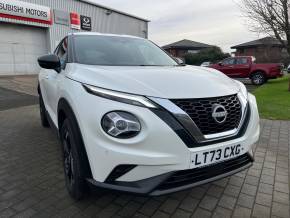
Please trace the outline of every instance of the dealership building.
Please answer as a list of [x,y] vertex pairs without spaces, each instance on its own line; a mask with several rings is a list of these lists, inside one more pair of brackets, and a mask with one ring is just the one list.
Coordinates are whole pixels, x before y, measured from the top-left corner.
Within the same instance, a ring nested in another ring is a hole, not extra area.
[[69,33],[81,31],[91,31],[104,33],[123,34],[132,35],[147,38],[148,34],[148,20],[94,3],[90,0],[0,0],[0,75],[14,75],[37,74],[39,70],[37,62],[37,57],[47,53],[52,52],[61,39]]

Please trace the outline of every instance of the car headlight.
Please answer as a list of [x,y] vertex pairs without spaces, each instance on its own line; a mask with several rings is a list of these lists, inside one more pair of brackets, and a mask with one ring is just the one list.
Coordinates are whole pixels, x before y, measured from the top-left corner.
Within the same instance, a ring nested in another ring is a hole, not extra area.
[[135,95],[106,89],[101,88],[89,85],[83,84],[83,86],[87,92],[88,92],[97,96],[124,103],[142,107],[152,108],[156,108],[159,107],[147,98],[143,96],[139,95]]
[[135,137],[137,135],[138,135],[141,130],[141,125],[137,117],[130,113],[122,111],[114,111],[108,113],[103,116],[101,123],[102,127],[105,132],[111,136],[124,139]]

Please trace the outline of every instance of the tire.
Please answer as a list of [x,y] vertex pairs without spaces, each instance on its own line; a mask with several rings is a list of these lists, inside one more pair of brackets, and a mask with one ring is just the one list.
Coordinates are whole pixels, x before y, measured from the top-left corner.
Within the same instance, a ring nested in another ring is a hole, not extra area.
[[86,181],[87,174],[88,170],[86,165],[86,161],[81,150],[81,153],[79,148],[83,148],[82,140],[81,135],[76,124],[73,119],[67,118],[63,123],[60,133],[60,137],[62,145],[63,155],[63,163],[65,179],[66,186],[68,191],[70,195],[73,199],[78,200],[82,199],[85,195],[88,189]]
[[47,118],[46,110],[45,107],[41,94],[39,94],[39,108],[40,112],[41,124],[43,127],[48,128],[50,127],[49,122]]
[[267,81],[267,79],[264,73],[262,72],[258,72],[254,73],[251,77],[251,80],[253,85],[259,85],[257,86],[262,85]]

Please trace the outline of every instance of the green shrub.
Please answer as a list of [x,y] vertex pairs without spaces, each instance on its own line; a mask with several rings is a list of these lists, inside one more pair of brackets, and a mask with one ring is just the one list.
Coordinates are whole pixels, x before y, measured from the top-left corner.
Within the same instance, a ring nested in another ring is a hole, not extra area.
[[230,54],[228,53],[223,53],[223,51],[218,47],[211,47],[213,48],[209,48],[201,50],[199,53],[193,54],[190,53],[186,54],[185,59],[185,63],[189,65],[200,65],[204,62],[210,62],[214,63],[222,60],[228,57],[230,57]]

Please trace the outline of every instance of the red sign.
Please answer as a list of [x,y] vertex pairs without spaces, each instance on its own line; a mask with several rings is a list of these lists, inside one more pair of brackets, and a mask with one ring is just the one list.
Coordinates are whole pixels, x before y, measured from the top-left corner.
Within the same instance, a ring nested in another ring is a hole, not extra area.
[[45,6],[33,4],[21,1],[15,0],[0,0],[0,17],[19,20],[26,21],[34,22],[39,23],[52,25],[52,18],[50,8]]
[[81,24],[80,20],[80,16],[79,14],[75,12],[71,12],[70,15],[71,24],[71,28],[74,29],[80,30],[80,22]]

